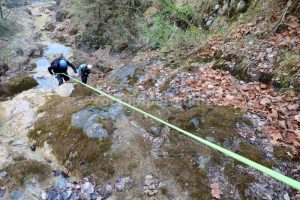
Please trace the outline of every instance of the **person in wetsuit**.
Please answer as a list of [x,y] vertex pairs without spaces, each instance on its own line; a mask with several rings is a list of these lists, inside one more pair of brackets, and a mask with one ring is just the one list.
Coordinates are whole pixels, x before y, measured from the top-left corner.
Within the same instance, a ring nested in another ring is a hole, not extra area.
[[[67,60],[62,58],[57,58],[59,59],[56,59],[52,62],[50,68],[49,66],[48,70],[51,75],[56,75],[56,77],[59,83],[59,85],[63,84],[64,81],[68,81],[70,79],[67,75],[68,75],[67,70],[69,65],[73,70],[74,71],[76,76],[77,76],[77,72],[75,66]],[[63,74],[67,74],[65,75]]]

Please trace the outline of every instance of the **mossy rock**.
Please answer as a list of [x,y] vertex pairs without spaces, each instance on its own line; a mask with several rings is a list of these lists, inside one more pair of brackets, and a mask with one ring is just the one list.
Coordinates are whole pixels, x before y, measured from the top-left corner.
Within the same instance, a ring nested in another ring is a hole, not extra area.
[[7,174],[3,180],[0,180],[0,184],[1,186],[5,186],[11,189],[17,185],[17,186],[22,187],[24,186],[24,183],[27,178],[35,178],[40,182],[46,181],[51,175],[52,170],[50,166],[46,164],[41,163],[37,161],[29,160],[24,160],[20,161],[15,162],[17,163],[11,164],[7,167],[2,170],[8,173]]
[[14,96],[14,95],[30,89],[38,85],[37,81],[34,78],[26,76],[17,76],[19,77],[14,77],[9,79],[7,83],[1,84],[0,85],[0,97],[4,98],[7,97]]
[[[72,115],[86,107],[85,102],[79,103],[82,99],[78,97],[63,98],[55,95],[40,109],[40,112],[45,112],[45,115],[35,123],[35,129],[29,133],[29,137],[35,140],[40,147],[46,142],[51,145],[54,154],[60,163],[66,167],[70,172],[82,177],[86,177],[92,175],[95,179],[95,180],[100,182],[109,179],[114,173],[113,163],[115,160],[113,154],[110,153],[110,148],[112,144],[112,141],[110,137],[100,140],[96,138],[90,138],[84,133],[82,129],[71,126],[71,119]],[[112,126],[111,122],[108,120],[105,126]],[[49,133],[53,133],[50,136]],[[108,130],[113,130],[112,128]],[[57,117],[59,113],[59,117]]]
[[8,90],[13,94],[16,94],[21,92],[32,88],[38,85],[38,83],[34,78],[27,76],[17,76],[19,77],[14,77],[9,79],[9,81],[7,85]]

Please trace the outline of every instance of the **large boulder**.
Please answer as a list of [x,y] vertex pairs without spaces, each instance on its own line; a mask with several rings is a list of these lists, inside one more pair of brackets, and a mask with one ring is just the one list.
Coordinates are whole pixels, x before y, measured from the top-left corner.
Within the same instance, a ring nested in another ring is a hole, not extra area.
[[99,109],[92,107],[88,107],[74,114],[73,113],[71,124],[72,122],[72,125],[78,128],[82,128],[82,129],[87,136],[93,138],[103,139],[109,136],[109,127],[107,126],[112,126],[112,124],[107,124],[110,120],[114,120],[119,116],[122,111],[122,107],[121,105],[116,103],[112,106]]
[[22,92],[26,90],[30,89],[38,85],[37,81],[33,78],[28,76],[17,76],[9,79],[6,83],[0,84],[0,99],[4,99],[7,97],[9,97]]

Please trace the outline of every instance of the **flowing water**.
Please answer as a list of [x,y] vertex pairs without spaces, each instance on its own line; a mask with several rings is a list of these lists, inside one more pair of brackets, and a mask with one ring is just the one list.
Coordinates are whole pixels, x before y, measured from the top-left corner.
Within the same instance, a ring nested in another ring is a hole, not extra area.
[[50,43],[47,48],[44,52],[43,57],[37,60],[36,61],[36,67],[35,72],[33,76],[37,81],[39,84],[37,87],[37,89],[49,90],[54,89],[58,86],[58,82],[57,81],[54,77],[49,74],[48,69],[52,60],[53,59],[61,55],[62,55],[66,58],[70,57],[72,54],[71,48],[65,46],[61,44],[55,43]]

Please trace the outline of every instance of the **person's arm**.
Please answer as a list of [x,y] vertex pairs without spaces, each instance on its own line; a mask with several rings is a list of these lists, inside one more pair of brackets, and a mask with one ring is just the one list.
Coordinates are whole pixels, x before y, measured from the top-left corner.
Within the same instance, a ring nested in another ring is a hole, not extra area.
[[77,73],[77,71],[74,65],[68,61],[67,62],[68,66],[70,66],[73,70],[76,75]]
[[51,67],[48,67],[48,70],[51,75],[53,75],[53,71],[52,71],[54,67],[53,66],[49,66]]

